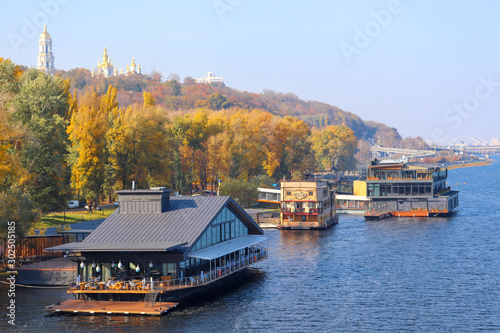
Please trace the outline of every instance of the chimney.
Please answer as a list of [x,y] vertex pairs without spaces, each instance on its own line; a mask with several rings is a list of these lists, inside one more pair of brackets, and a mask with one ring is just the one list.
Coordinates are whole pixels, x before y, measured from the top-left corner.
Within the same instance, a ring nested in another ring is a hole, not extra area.
[[125,190],[117,191],[119,204],[119,214],[134,213],[162,213],[167,211],[169,207],[169,198],[171,190],[167,190],[166,187],[154,187],[150,189],[138,190],[134,188],[131,190]]

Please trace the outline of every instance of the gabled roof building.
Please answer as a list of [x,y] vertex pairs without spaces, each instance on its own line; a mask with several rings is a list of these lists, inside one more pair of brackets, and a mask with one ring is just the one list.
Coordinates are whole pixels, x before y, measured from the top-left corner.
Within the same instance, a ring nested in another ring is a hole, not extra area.
[[133,280],[143,280],[149,282],[142,289],[144,294],[155,291],[167,292],[171,286],[182,286],[186,288],[204,285],[237,271],[255,262],[267,258],[267,240],[262,230],[242,208],[230,197],[220,196],[170,197],[169,191],[162,188],[148,190],[124,190],[118,192],[119,208],[83,241],[52,247],[45,251],[65,251],[73,256],[78,263],[79,286],[94,280],[120,282],[119,287],[109,286],[95,291],[80,286],[71,292],[79,294],[86,294],[86,298],[98,299],[108,292],[127,294],[132,290]]

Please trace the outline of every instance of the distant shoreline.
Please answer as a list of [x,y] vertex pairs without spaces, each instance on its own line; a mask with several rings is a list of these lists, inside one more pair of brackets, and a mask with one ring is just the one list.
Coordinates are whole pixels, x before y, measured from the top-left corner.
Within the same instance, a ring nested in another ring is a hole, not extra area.
[[448,171],[449,170],[461,168],[472,167],[484,166],[488,165],[492,165],[493,160],[489,159],[488,160],[476,162],[466,163],[462,164],[458,164],[447,166]]

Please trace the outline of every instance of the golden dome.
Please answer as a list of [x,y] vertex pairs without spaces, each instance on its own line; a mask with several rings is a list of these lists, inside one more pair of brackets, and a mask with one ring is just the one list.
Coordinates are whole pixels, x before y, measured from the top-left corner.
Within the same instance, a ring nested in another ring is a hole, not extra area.
[[40,36],[40,38],[46,38],[44,39],[51,38],[50,34],[47,31],[46,25],[44,25],[44,30]]

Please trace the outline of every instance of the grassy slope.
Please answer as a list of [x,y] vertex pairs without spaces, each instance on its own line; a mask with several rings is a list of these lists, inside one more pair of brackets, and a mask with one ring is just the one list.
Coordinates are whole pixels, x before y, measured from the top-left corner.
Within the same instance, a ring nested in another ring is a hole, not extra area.
[[114,209],[106,209],[102,211],[93,211],[91,214],[87,211],[72,211],[49,213],[42,217],[42,221],[34,226],[36,229],[53,227],[55,226],[79,222],[99,219],[107,217],[113,213]]

